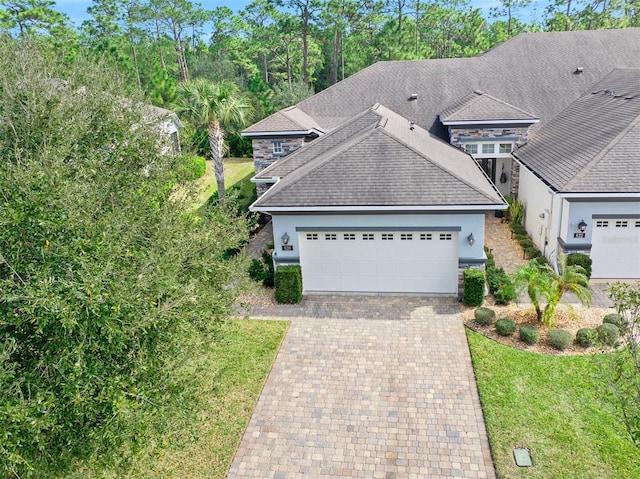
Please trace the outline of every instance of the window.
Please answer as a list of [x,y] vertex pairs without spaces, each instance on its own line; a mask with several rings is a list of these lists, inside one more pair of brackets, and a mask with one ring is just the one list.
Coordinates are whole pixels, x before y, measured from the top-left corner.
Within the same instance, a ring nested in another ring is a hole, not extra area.
[[400,235],[400,239],[403,240],[413,240],[413,234],[409,233],[403,233]]
[[476,144],[466,144],[465,147],[465,151],[470,154],[477,154],[478,152],[478,145]]
[[374,240],[374,234],[370,233],[365,233],[367,234],[362,234],[362,239],[367,241]]
[[337,239],[337,235],[333,233],[330,234],[328,233],[326,234],[325,235],[325,240],[330,241],[338,240]]
[[441,233],[439,236],[440,240],[452,240],[452,234],[450,233]]
[[382,236],[381,240],[393,240],[394,235],[392,234],[383,233],[381,236]]
[[272,143],[273,149],[273,153],[276,154],[283,154],[282,141],[278,140],[274,140]]
[[512,145],[509,143],[500,143],[499,146],[499,153],[511,153]]
[[596,227],[608,227],[608,221],[604,220],[597,220],[596,223]]
[[620,221],[616,221],[615,226],[617,228],[624,228],[628,227],[628,221],[624,221],[618,220]]
[[640,228],[640,221],[636,221],[635,223],[635,227],[638,228]]
[[318,240],[318,234],[316,233],[307,233],[306,235],[306,239],[309,240]]
[[432,234],[430,233],[421,233],[420,236],[420,240],[432,240]]
[[343,239],[348,241],[357,239],[356,238],[356,235],[353,233],[346,233],[343,235]]
[[495,151],[495,145],[492,143],[488,143],[490,144],[482,144],[482,153],[485,154],[493,154]]

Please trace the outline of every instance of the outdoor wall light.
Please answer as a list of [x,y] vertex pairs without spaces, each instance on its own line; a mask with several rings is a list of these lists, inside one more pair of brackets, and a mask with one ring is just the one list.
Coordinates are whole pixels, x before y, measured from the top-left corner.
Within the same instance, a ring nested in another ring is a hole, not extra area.
[[286,245],[288,244],[290,239],[287,233],[285,232],[282,236],[281,238],[284,245]]
[[583,220],[581,220],[578,225],[577,225],[580,232],[585,232],[585,231],[587,227],[587,223]]
[[470,233],[467,237],[468,244],[472,247],[475,242],[475,238],[473,234],[474,233]]

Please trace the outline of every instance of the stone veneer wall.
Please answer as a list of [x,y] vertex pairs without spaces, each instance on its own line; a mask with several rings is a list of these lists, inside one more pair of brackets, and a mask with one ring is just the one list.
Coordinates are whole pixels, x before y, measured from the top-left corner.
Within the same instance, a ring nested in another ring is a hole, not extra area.
[[473,138],[479,141],[509,137],[518,139],[514,142],[514,146],[520,146],[527,142],[528,138],[528,127],[517,127],[477,128],[457,128],[449,127],[450,143],[455,146],[460,147],[464,146],[461,137],[468,138]]
[[[286,138],[281,138],[253,139],[252,142],[253,150],[254,168],[256,174],[272,164],[279,159],[303,146],[305,142],[305,137],[290,137]],[[282,153],[278,154],[273,154],[273,140],[282,141]],[[269,185],[259,182],[256,186],[258,197],[268,190]]]

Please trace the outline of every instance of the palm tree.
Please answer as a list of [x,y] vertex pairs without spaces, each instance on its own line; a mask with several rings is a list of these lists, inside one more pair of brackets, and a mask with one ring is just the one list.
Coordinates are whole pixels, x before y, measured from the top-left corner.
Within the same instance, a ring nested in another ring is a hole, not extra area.
[[178,114],[184,116],[196,129],[207,129],[211,157],[213,161],[218,191],[218,197],[222,200],[225,194],[223,158],[225,133],[234,132],[246,125],[252,112],[250,101],[241,93],[236,85],[227,81],[216,83],[201,78],[181,83],[177,89],[177,98],[173,108]]
[[542,322],[549,327],[554,326],[554,312],[557,305],[565,292],[572,291],[584,306],[589,306],[591,301],[591,294],[589,284],[589,280],[583,267],[579,265],[567,265],[567,255],[560,253],[557,262],[559,273],[552,276],[551,285],[547,299],[547,303],[542,316]]
[[551,284],[549,270],[553,272],[549,266],[545,264],[541,264],[534,259],[525,265],[520,265],[515,272],[513,276],[513,280],[518,290],[518,296],[520,296],[525,288],[530,299],[535,309],[536,315],[538,320],[542,320],[542,310],[540,304],[540,299],[547,296]]

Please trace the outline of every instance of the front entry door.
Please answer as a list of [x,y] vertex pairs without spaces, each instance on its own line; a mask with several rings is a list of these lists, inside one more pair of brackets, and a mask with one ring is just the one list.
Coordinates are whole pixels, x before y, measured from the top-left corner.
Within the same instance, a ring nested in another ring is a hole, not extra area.
[[476,160],[492,182],[496,184],[496,158],[483,158]]

